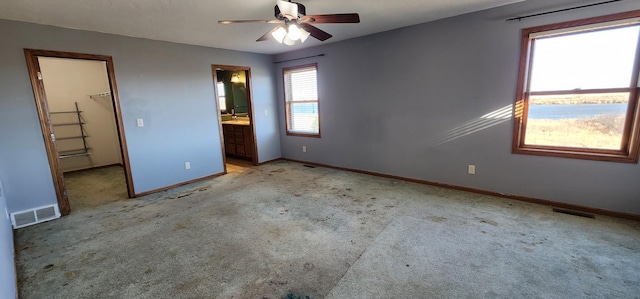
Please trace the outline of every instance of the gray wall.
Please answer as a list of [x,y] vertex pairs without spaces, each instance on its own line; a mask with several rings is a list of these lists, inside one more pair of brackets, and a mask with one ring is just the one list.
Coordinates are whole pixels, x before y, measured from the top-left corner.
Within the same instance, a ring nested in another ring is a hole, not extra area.
[[16,281],[16,276],[14,264],[14,250],[13,233],[7,207],[7,202],[2,190],[2,182],[0,179],[0,298],[17,298]]
[[[595,1],[540,0],[521,3],[309,49],[278,55],[277,61],[324,53],[326,56],[276,65],[283,157],[436,182],[636,214],[640,214],[640,165],[511,154],[513,121],[510,113],[515,100],[520,46],[520,32],[522,28],[631,10],[640,9],[640,1],[629,1],[528,19],[520,22],[504,22],[509,17],[590,3]],[[286,137],[283,110],[281,68],[318,61],[321,128],[322,138]],[[477,165],[476,175],[466,174],[468,163]],[[496,111],[504,112],[498,116],[486,115]],[[304,144],[308,150],[305,154],[301,149]]]
[[[256,113],[256,131],[260,162],[280,158],[279,136],[272,60],[270,56],[163,42],[18,22],[0,20],[0,140],[0,175],[3,179],[10,212],[57,203],[23,51],[27,48],[108,55],[113,57],[135,190],[139,193],[217,173],[223,172],[222,155],[218,126],[219,114],[215,107],[216,100],[211,65],[216,64],[247,66],[252,68],[253,96]],[[136,127],[136,118],[144,118],[145,127]],[[191,170],[184,170],[185,161],[191,162]]]

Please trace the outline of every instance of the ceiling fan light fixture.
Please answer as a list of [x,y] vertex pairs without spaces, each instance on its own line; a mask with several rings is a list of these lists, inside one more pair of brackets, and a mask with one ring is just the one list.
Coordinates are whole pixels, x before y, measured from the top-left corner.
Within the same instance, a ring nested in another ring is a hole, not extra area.
[[238,74],[237,73],[233,73],[230,81],[233,83],[240,83],[240,79]]
[[294,45],[299,39],[303,44],[310,36],[320,41],[324,41],[332,37],[332,35],[313,25],[315,23],[319,24],[342,23],[360,23],[360,19],[358,13],[343,13],[335,14],[307,15],[305,6],[293,0],[276,0],[276,4],[274,7],[274,13],[275,19],[269,20],[221,20],[217,22],[221,24],[250,23],[260,23],[279,24],[258,38],[256,42],[268,40],[271,36],[278,42],[287,45]]
[[300,28],[301,36],[300,34],[300,39],[301,43],[304,43],[310,35],[310,33],[309,32],[302,28]]
[[295,41],[290,39],[289,35],[288,34],[284,37],[283,42],[284,44],[290,46],[294,45],[295,43]]
[[301,37],[301,31],[296,24],[290,24],[288,28],[288,36],[292,41],[296,41],[300,39]]
[[272,35],[276,41],[280,42],[278,43],[283,43],[283,41],[287,33],[286,29],[282,27],[279,27],[278,29],[273,32],[272,31]]

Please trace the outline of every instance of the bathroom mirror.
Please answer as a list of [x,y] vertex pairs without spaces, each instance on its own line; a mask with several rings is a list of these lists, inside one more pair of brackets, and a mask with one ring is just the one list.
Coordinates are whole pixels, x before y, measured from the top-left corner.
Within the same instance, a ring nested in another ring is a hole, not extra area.
[[248,115],[247,84],[246,71],[216,70],[219,106],[221,114],[231,114],[235,113],[235,115],[242,116]]

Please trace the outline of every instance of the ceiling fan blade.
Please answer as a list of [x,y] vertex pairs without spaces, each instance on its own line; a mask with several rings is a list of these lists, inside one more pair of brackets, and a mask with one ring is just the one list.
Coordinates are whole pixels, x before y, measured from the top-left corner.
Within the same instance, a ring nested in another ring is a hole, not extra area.
[[307,23],[299,23],[298,25],[311,34],[311,36],[321,41],[324,41],[332,37],[332,35],[314,26]]
[[278,29],[284,26],[276,26],[271,30],[266,33],[262,36],[256,40],[256,42],[263,41],[267,40],[271,38],[273,32],[274,32]]
[[294,3],[286,1],[278,0],[277,1],[277,5],[280,11],[283,16],[289,16],[289,19],[297,19],[298,17],[298,5]]
[[359,15],[356,13],[346,13],[344,14],[337,14],[315,15],[309,15],[302,17],[302,21],[309,19],[314,19],[308,22],[321,23],[359,23],[360,21]]
[[285,21],[274,19],[272,20],[221,20],[217,22],[220,24],[226,24],[245,23],[269,23],[273,24],[282,23]]

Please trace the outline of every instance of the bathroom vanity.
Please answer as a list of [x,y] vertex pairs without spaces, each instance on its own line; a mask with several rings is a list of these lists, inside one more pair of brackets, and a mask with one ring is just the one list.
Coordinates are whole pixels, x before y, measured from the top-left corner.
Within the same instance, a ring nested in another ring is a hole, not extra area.
[[251,159],[254,154],[254,142],[249,119],[243,120],[242,118],[222,122],[225,148],[226,154],[238,157]]

